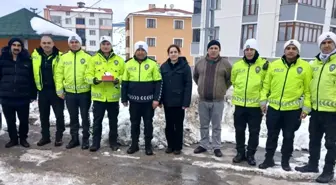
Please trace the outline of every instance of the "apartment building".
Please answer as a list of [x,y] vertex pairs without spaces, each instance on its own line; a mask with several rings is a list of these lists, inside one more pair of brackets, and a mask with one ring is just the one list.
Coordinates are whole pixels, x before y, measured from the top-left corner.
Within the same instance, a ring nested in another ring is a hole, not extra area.
[[134,44],[138,41],[146,41],[149,47],[148,56],[156,60],[160,63],[163,63],[168,57],[167,53],[167,49],[169,45],[174,44],[179,45],[181,48],[182,55],[186,57],[189,63],[192,62],[192,59],[190,51],[190,46],[192,38],[192,34],[191,21],[192,13],[184,10],[174,8],[174,5],[165,6],[164,8],[158,8],[153,4],[149,4],[148,10],[140,11],[131,13],[127,16],[125,20],[126,26],[126,59],[133,57],[134,51]]
[[[191,51],[196,60],[200,56],[204,55],[205,50],[204,46],[211,38],[219,39],[222,44],[221,56],[236,57],[243,56],[243,52],[242,48],[245,41],[250,38],[256,38],[259,43],[259,48],[261,55],[270,58],[278,57],[282,56],[284,51],[283,46],[286,41],[290,39],[297,39],[301,44],[301,56],[304,58],[312,58],[320,51],[316,43],[319,35],[325,31],[336,31],[336,0],[233,0],[194,0],[194,12],[192,20],[193,34],[193,40],[191,46]],[[207,16],[209,11],[214,13]]]
[[99,38],[102,36],[112,36],[112,27],[113,13],[112,9],[102,8],[97,8],[85,7],[85,3],[81,2],[76,3],[78,6],[49,5],[44,8],[44,18],[45,18],[57,24],[78,34],[82,38],[83,42],[83,48],[90,52],[98,51],[99,47]]

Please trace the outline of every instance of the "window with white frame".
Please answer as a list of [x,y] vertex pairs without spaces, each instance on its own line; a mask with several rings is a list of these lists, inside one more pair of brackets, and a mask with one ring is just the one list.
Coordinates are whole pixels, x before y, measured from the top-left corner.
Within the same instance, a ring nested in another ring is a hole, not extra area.
[[65,20],[66,24],[72,24],[71,18],[66,18]]
[[147,45],[150,47],[155,47],[156,45],[156,38],[151,38],[149,37],[145,40],[147,41]]
[[90,17],[94,17],[94,13],[90,13]]
[[90,46],[96,46],[96,41],[94,40],[90,40]]
[[156,56],[147,56],[147,57],[152,59],[155,60],[156,60]]
[[89,34],[92,35],[96,35],[96,30],[89,30]]
[[181,49],[183,46],[183,39],[179,38],[174,38],[174,44],[180,47]]
[[146,20],[147,22],[146,26],[147,24],[147,28],[156,28],[156,19],[153,19],[149,18]]
[[96,23],[95,19],[89,19],[89,25],[93,25],[92,26],[96,25]]
[[69,16],[70,14],[69,10],[68,12],[67,10],[66,15]]
[[174,20],[174,29],[184,29],[184,21],[182,20]]

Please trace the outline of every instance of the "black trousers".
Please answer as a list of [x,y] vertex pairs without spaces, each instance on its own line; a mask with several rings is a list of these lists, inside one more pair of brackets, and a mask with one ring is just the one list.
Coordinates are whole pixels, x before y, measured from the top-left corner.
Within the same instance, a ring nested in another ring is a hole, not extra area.
[[166,123],[165,133],[168,146],[168,148],[172,148],[174,150],[182,150],[183,144],[183,126],[185,114],[185,110],[180,107],[164,107],[164,108]]
[[117,145],[118,131],[118,122],[119,106],[119,102],[105,102],[93,101],[93,113],[94,117],[93,130],[93,143],[99,145],[101,140],[102,130],[102,122],[106,111],[108,112],[109,126],[110,130],[109,135],[109,142],[110,146]]
[[244,155],[246,150],[245,147],[245,131],[248,124],[249,133],[249,137],[247,149],[247,155],[254,155],[256,151],[259,144],[259,139],[260,127],[262,119],[262,113],[260,107],[253,108],[247,107],[235,106],[234,118],[234,122],[236,138],[236,149],[238,153],[243,153]]
[[63,132],[65,131],[64,114],[64,100],[58,97],[54,89],[41,89],[43,90],[39,92],[38,103],[39,111],[40,115],[41,127],[41,133],[43,138],[48,139],[50,138],[50,108],[51,106],[53,110],[56,118],[56,139],[61,139],[63,136]]
[[70,133],[73,138],[78,138],[79,126],[80,128],[79,119],[79,109],[82,121],[82,126],[83,130],[82,132],[83,136],[83,140],[85,140],[89,139],[90,135],[89,131],[90,127],[89,111],[91,104],[91,95],[90,91],[85,93],[81,93],[77,94],[71,93],[66,93],[65,98],[66,104],[70,117]]
[[131,131],[132,145],[137,145],[139,141],[140,130],[141,118],[142,118],[144,123],[144,127],[145,145],[147,146],[151,146],[151,141],[153,137],[153,122],[154,110],[152,106],[152,102],[146,103],[139,103],[131,102],[129,107],[131,126]]
[[[5,118],[7,123],[8,131],[10,139],[11,140],[16,141],[19,137],[22,141],[23,140],[27,139],[28,135],[29,127],[29,115],[30,103],[26,103],[22,104],[2,104],[3,112]],[[19,127],[19,135],[18,135],[16,123],[16,115],[17,115],[20,122]]]
[[324,133],[325,135],[325,146],[327,150],[327,153],[325,157],[325,162],[324,171],[329,172],[333,171],[335,163],[336,155],[336,112],[324,112],[312,111],[311,114],[309,128],[310,137],[309,148],[310,157],[309,158],[309,163],[314,166],[318,166],[319,160],[320,159],[321,141]]
[[293,145],[295,136],[295,132],[300,128],[301,122],[300,116],[302,111],[301,109],[297,110],[289,111],[279,111],[272,108],[268,107],[266,118],[266,123],[268,131],[268,135],[266,145],[266,158],[270,159],[274,156],[277,146],[280,130],[282,130],[283,136],[283,144],[281,149],[282,159],[289,160],[292,154],[293,150]]

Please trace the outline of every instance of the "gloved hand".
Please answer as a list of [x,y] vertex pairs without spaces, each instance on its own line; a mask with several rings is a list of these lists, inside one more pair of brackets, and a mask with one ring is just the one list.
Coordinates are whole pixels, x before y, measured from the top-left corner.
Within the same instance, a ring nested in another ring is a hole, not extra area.
[[97,85],[101,83],[103,81],[99,80],[95,77],[93,80],[93,82],[96,86]]
[[119,79],[117,78],[113,81],[114,85],[117,85],[119,83]]

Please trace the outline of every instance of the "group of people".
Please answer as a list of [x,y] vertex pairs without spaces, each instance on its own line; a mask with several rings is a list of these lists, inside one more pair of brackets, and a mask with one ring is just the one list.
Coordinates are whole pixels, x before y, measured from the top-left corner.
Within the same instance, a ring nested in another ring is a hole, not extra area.
[[[289,40],[284,45],[284,55],[280,58],[270,63],[266,60],[260,57],[258,50],[258,45],[256,39],[248,39],[244,46],[244,57],[240,60],[233,64],[231,76],[231,80],[234,90],[232,98],[232,102],[235,106],[234,119],[234,123],[236,135],[236,146],[237,154],[233,159],[233,163],[239,163],[246,160],[249,165],[255,166],[256,162],[254,156],[259,143],[259,138],[260,126],[263,115],[266,115],[267,136],[265,160],[259,166],[260,170],[275,166],[273,157],[277,148],[279,134],[282,130],[283,140],[281,150],[281,168],[286,171],[292,171],[289,162],[292,155],[295,132],[300,128],[302,119],[310,114],[309,133],[309,159],[308,164],[300,167],[295,167],[295,170],[304,173],[310,172],[315,173],[319,173],[319,163],[322,137],[325,133],[325,146],[327,150],[323,172],[315,181],[322,183],[328,183],[333,179],[336,154],[336,65],[336,35],[332,32],[324,32],[318,38],[318,45],[320,51],[313,61],[309,62],[303,60],[300,56],[301,49],[300,44],[297,40]],[[245,149],[245,132],[247,124],[249,131],[249,141]]]
[[[133,57],[125,61],[113,51],[110,37],[104,35],[100,40],[100,49],[92,56],[81,49],[82,41],[78,34],[68,38],[70,50],[64,54],[59,51],[50,36],[42,36],[41,45],[30,56],[21,39],[14,38],[1,50],[0,65],[0,95],[3,113],[6,118],[10,140],[6,145],[7,148],[20,144],[25,147],[31,146],[27,141],[30,103],[38,98],[42,137],[36,145],[41,146],[51,143],[49,118],[51,106],[56,116],[55,146],[61,146],[64,130],[64,99],[70,116],[70,131],[71,139],[65,148],[70,149],[80,145],[79,134],[79,112],[82,120],[82,135],[81,148],[96,152],[100,147],[102,128],[102,122],[106,111],[108,112],[109,126],[109,144],[113,151],[118,150],[118,126],[119,100],[125,107],[129,106],[132,144],[127,151],[128,155],[139,151],[139,141],[141,118],[144,124],[145,148],[146,155],[154,155],[151,142],[153,137],[153,118],[156,108],[163,106],[166,120],[165,132],[168,145],[165,153],[180,154],[183,146],[183,124],[186,110],[191,104],[192,80],[197,84],[199,99],[198,113],[200,120],[200,144],[193,152],[197,154],[212,150],[217,157],[221,157],[221,124],[224,106],[224,98],[228,88],[234,87],[232,102],[235,106],[234,119],[237,155],[232,159],[235,164],[246,160],[252,167],[256,165],[255,155],[259,142],[260,127],[263,115],[266,115],[266,123],[268,131],[265,160],[258,167],[264,169],[275,166],[273,158],[276,150],[280,130],[283,134],[281,167],[286,171],[291,171],[289,161],[292,155],[295,133],[299,128],[303,119],[310,115],[309,131],[310,135],[309,151],[310,155],[308,164],[294,169],[301,172],[318,172],[322,136],[325,134],[327,152],[323,173],[317,178],[317,182],[328,182],[333,179],[336,153],[336,120],[336,46],[336,35],[331,32],[324,32],[318,39],[319,53],[311,64],[300,58],[300,43],[296,40],[288,40],[284,46],[284,54],[281,58],[270,63],[259,55],[257,41],[249,38],[244,45],[244,57],[231,65],[227,58],[220,56],[221,44],[216,40],[210,41],[207,46],[207,55],[196,62],[193,73],[185,57],[181,56],[181,49],[176,45],[172,45],[167,48],[168,59],[161,66],[154,60],[148,57],[148,45],[142,41],[135,43]],[[92,144],[89,143],[90,133],[89,110],[93,101],[93,129]],[[249,129],[249,140],[245,148],[245,132],[247,124]],[[16,113],[20,121],[18,135],[16,125]],[[209,136],[210,121],[212,130],[211,143]]]

